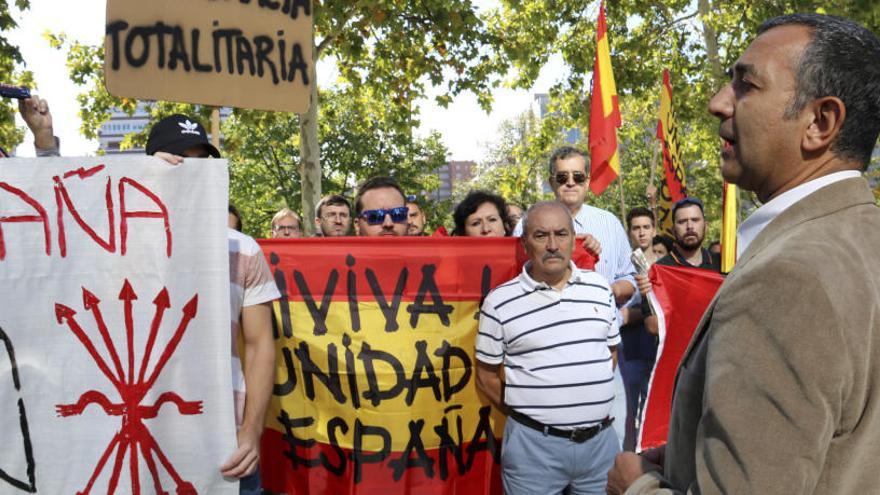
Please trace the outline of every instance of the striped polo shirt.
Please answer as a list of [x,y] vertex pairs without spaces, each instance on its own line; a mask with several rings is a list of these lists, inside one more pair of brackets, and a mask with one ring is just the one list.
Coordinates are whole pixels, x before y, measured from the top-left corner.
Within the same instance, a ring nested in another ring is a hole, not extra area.
[[565,429],[595,425],[608,416],[614,400],[613,365],[609,347],[618,345],[620,338],[613,295],[605,278],[596,272],[578,269],[573,263],[571,277],[561,291],[534,280],[528,273],[529,262],[518,277],[497,287],[487,295],[481,309],[480,326],[476,342],[476,358],[485,364],[504,364],[505,382],[504,400],[507,406],[544,424]]

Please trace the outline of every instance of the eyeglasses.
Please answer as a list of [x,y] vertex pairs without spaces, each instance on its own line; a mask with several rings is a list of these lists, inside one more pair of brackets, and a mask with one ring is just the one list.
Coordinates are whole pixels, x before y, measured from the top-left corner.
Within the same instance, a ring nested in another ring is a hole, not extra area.
[[275,225],[273,229],[277,232],[279,231],[290,232],[298,232],[301,230],[299,226],[276,225]]
[[570,175],[576,184],[582,184],[586,182],[587,178],[586,174],[584,172],[576,171],[570,172],[562,171],[560,172],[556,172],[554,177],[557,184],[567,184]]
[[369,225],[378,225],[384,222],[386,215],[391,215],[391,220],[395,223],[402,223],[407,220],[408,212],[408,208],[404,206],[388,209],[379,209],[363,211],[360,215],[360,217],[364,218]]

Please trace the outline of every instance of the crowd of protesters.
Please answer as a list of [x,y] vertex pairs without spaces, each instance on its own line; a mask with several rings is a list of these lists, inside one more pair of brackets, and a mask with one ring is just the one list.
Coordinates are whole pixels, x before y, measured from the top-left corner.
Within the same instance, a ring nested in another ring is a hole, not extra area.
[[[472,190],[454,207],[450,235],[468,237],[520,237],[529,260],[519,276],[491,291],[482,304],[476,348],[476,384],[495,406],[508,415],[502,469],[506,493],[603,493],[618,452],[635,450],[640,418],[657,352],[658,320],[647,300],[652,285],[644,269],[652,264],[720,271],[719,243],[707,243],[704,204],[698,197],[685,197],[671,206],[673,225],[670,238],[658,232],[655,210],[644,205],[630,209],[623,224],[613,213],[586,204],[590,172],[587,153],[569,146],[556,149],[548,159],[547,178],[556,199],[531,205],[512,204],[492,191]],[[285,207],[275,214],[267,231],[276,239],[305,236],[304,222],[314,222],[316,236],[429,236],[427,210],[419,191],[405,192],[392,177],[373,177],[360,184],[352,200],[342,195],[321,197],[310,220]],[[257,467],[260,419],[271,388],[271,365],[261,366],[256,356],[271,355],[268,301],[277,296],[263,258],[255,255],[256,243],[241,233],[230,234],[230,255],[253,259],[254,285],[238,286],[241,298],[235,305],[233,327],[242,333],[249,368],[242,372],[239,449],[223,467],[223,474],[251,479]],[[817,16],[791,16],[766,26],[750,49],[753,62],[736,65],[732,93],[722,89],[713,101],[712,111],[722,121],[722,136],[733,150],[735,136],[723,134],[732,113],[718,98],[743,98],[739,92],[774,83],[755,66],[789,56],[759,42],[789,43],[802,52],[813,36],[831,37],[835,29],[856,38],[875,55],[880,54],[880,42],[850,22]],[[197,135],[180,133],[177,123],[196,120],[179,114],[154,124],[146,151],[176,165],[187,157],[220,157],[200,125]],[[807,128],[798,144],[811,153],[829,153],[829,157],[850,157],[830,144],[841,130],[832,119],[846,115],[838,97],[826,97],[809,116],[817,118],[816,128]],[[35,97],[21,102],[21,114],[35,136],[38,156],[57,156],[59,143],[53,134],[47,102]],[[727,473],[727,468],[700,464],[700,459],[674,459],[666,470],[685,469],[684,480],[673,479],[678,490],[698,482],[721,480],[679,466],[697,463],[702,471]],[[599,258],[594,267],[585,269],[572,263],[572,248],[578,243]],[[617,493],[633,482],[619,460],[607,491]],[[229,205],[229,231],[241,230],[241,216]],[[793,62],[785,62],[785,69],[774,68],[792,79]],[[860,486],[860,475],[846,482],[852,488]],[[741,129],[758,124],[747,121],[743,110]],[[763,473],[773,471],[769,466],[750,466]],[[792,484],[792,491],[806,491],[805,484]],[[759,186],[735,176],[754,191]],[[823,487],[832,487],[838,478],[831,477]],[[833,431],[842,425],[816,425]],[[818,475],[805,474],[807,478],[819,484]],[[570,341],[573,334],[589,337]],[[862,214],[873,221],[876,212]],[[446,225],[433,234],[446,234]],[[850,382],[844,394],[854,393]],[[874,127],[870,144],[878,137]],[[830,469],[846,470],[834,463]]]

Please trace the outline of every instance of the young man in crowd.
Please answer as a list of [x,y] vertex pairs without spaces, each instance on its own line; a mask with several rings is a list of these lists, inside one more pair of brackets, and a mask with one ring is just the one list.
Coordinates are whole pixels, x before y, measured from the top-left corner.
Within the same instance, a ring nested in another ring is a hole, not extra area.
[[321,199],[316,206],[316,216],[315,220],[316,230],[316,236],[331,237],[348,236],[351,226],[351,207],[349,202],[344,196],[338,195],[330,195]]
[[368,179],[359,187],[355,202],[355,213],[357,220],[358,235],[367,237],[378,236],[407,236],[408,222],[408,211],[404,194],[397,182],[390,178],[381,176]]
[[415,195],[411,195],[406,198],[407,200],[406,204],[408,211],[407,236],[425,236],[426,221],[426,217]]

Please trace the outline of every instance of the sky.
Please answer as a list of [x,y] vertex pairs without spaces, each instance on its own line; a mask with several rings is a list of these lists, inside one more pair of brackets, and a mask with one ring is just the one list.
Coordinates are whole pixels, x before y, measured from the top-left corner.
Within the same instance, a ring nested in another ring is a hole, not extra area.
[[[51,48],[43,36],[43,32],[66,33],[71,39],[90,44],[102,43],[105,19],[105,0],[31,0],[31,8],[15,17],[20,27],[8,33],[10,41],[19,47],[26,62],[26,67],[34,73],[38,94],[49,101],[56,135],[61,139],[62,153],[67,156],[94,155],[99,143],[84,138],[79,134],[80,122],[76,97],[80,90],[68,77],[65,53]],[[552,59],[543,69],[535,85],[530,91],[505,89],[498,89],[494,94],[495,103],[492,112],[487,114],[479,106],[473,93],[465,93],[457,96],[447,108],[438,107],[430,97],[419,101],[421,126],[417,134],[426,135],[432,130],[439,131],[448,150],[450,160],[482,160],[488,144],[495,141],[496,131],[501,123],[529,109],[535,93],[546,92],[555,81],[564,76],[563,64],[557,59]],[[16,152],[20,156],[34,156],[33,137],[28,133]],[[332,80],[332,68],[318,65],[319,85]],[[476,0],[475,4],[481,8],[490,8],[497,0]],[[19,117],[19,125],[25,126]]]

